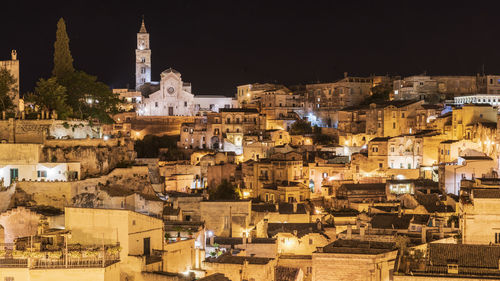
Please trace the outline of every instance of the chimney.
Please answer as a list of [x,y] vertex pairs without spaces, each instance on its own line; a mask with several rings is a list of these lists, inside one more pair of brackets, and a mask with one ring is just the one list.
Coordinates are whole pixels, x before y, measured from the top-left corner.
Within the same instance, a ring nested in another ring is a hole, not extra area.
[[346,239],[349,240],[353,239],[352,238],[352,225],[349,224],[347,227],[347,235]]
[[422,242],[423,244],[427,243],[426,240],[426,235],[427,231],[426,226],[422,226],[421,232],[421,236]]
[[297,213],[297,203],[295,200],[293,203],[293,213]]
[[264,219],[264,225],[263,227],[264,237],[266,237],[267,239],[268,235],[268,219]]

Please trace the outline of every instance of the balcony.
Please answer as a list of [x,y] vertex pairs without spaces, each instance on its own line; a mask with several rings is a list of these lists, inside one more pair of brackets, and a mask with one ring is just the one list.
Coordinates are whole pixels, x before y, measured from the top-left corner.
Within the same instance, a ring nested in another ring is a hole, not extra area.
[[44,249],[53,248],[52,250],[48,250],[26,249],[22,247],[12,248],[5,247],[4,250],[0,250],[0,268],[20,268],[43,269],[70,268],[87,268],[106,267],[120,261],[119,255],[121,249],[118,244],[99,246],[95,245],[85,246],[74,244],[66,248],[56,247],[43,247]]

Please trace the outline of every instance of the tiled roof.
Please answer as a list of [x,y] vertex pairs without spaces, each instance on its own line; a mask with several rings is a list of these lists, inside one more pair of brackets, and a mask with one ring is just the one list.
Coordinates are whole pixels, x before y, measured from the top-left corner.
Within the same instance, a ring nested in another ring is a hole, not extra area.
[[372,191],[375,190],[380,191],[385,193],[386,185],[385,183],[367,183],[361,184],[363,183],[360,183],[356,184],[343,184],[341,185],[349,191],[360,190],[368,190]]
[[390,137],[376,137],[372,139],[371,138],[370,142],[378,142],[387,141],[392,138]]
[[473,192],[473,197],[475,198],[488,199],[500,198],[500,189],[495,188],[491,188],[489,189],[474,189]]
[[269,237],[273,237],[279,233],[292,233],[292,234],[296,231],[299,238],[311,233],[322,233],[323,231],[322,229],[318,229],[318,223],[269,223],[267,231]]
[[223,108],[219,109],[219,112],[237,112],[254,113],[259,113],[257,109],[253,108]]
[[410,223],[421,224],[425,224],[429,221],[430,217],[429,215],[416,215],[410,214],[398,216],[398,214],[376,214],[372,217],[371,224],[372,228],[385,229],[408,229],[410,224]]
[[337,240],[322,248],[322,253],[334,253],[357,254],[380,254],[396,250],[395,243],[389,242],[362,241],[361,241],[362,240]]
[[415,197],[416,201],[426,209],[428,213],[441,212],[451,212],[455,211],[451,207],[446,205],[440,200],[439,195],[435,193],[431,194],[424,194],[420,192],[416,192]]
[[224,276],[224,274],[220,273],[214,273],[216,274],[209,275],[205,277],[198,279],[198,281],[231,281],[230,279]]
[[278,281],[294,281],[296,280],[300,270],[299,268],[293,268],[289,267],[277,266],[275,269],[275,280]]
[[251,208],[253,212],[276,212],[276,205],[274,204],[265,204],[255,203],[257,204],[252,204],[252,206]]
[[249,264],[264,265],[268,264],[272,259],[273,258],[256,257],[238,256],[234,256],[229,253],[227,253],[215,258],[210,258],[210,257],[205,260],[205,262],[213,263],[234,264],[239,264],[243,265],[246,260]]
[[[242,238],[234,237],[214,237],[214,243],[216,243],[222,245],[239,245],[243,244],[243,240]],[[253,244],[275,244],[277,239],[273,238],[252,238],[251,243],[248,239],[246,243]],[[206,239],[207,244],[210,244],[210,238]]]
[[500,247],[496,246],[482,245],[458,244],[451,244],[431,243],[429,246],[429,251],[430,263],[435,266],[445,266],[449,264],[458,264],[459,267],[492,268],[499,269]]
[[488,156],[460,156],[460,158],[463,158],[465,160],[494,160]]

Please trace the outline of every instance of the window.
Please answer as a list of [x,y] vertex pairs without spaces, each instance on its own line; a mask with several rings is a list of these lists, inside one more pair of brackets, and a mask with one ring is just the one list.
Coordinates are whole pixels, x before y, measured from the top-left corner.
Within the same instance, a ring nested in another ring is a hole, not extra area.
[[188,105],[186,100],[184,103],[184,107],[187,107]]
[[144,74],[146,71],[144,67],[141,67],[141,74]]
[[146,60],[145,57],[142,57],[141,60],[142,63],[145,63]]
[[396,127],[396,123],[394,121],[393,123],[393,129],[397,128]]
[[136,225],[136,221],[134,220],[132,220],[132,225]]
[[395,150],[394,146],[391,146],[391,152],[395,152]]
[[44,178],[47,177],[47,171],[43,170],[38,170],[37,172],[37,176],[40,178]]
[[312,245],[313,244],[313,240],[311,237],[309,240],[309,245]]
[[401,114],[402,119],[403,118],[405,118],[405,113],[403,111]]
[[322,177],[325,178],[329,177],[328,176],[328,173],[324,172],[323,174],[322,172]]
[[379,168],[383,168],[383,163],[379,163]]
[[495,233],[495,244],[499,244],[500,242],[500,233]]
[[7,276],[9,277],[4,277],[4,281],[14,281],[15,280],[14,277]]
[[378,147],[377,146],[373,146],[372,148],[372,152],[378,152]]
[[158,102],[155,102],[155,106],[157,109],[158,105]]

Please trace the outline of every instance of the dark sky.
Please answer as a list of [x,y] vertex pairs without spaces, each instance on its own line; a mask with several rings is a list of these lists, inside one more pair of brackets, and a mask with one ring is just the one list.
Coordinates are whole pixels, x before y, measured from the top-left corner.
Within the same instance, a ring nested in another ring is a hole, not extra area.
[[429,74],[474,74],[481,71],[483,63],[486,73],[500,73],[500,1],[346,1],[192,1],[188,0],[136,1],[2,1],[1,23],[0,60],[10,58],[10,49],[17,49],[21,63],[21,93],[31,91],[37,78],[49,76],[52,68],[52,57],[56,26],[59,17],[65,18],[70,39],[70,45],[76,68],[98,76],[100,80],[115,88],[134,86],[136,34],[139,30],[141,15],[145,15],[147,28],[150,33],[153,65],[153,80],[158,80],[161,70],[172,67],[181,72],[184,80],[192,83],[194,94],[234,94],[236,85],[255,82],[277,82],[292,84],[321,81],[326,82],[341,78],[345,70],[353,75],[387,74],[410,75],[425,72]]

